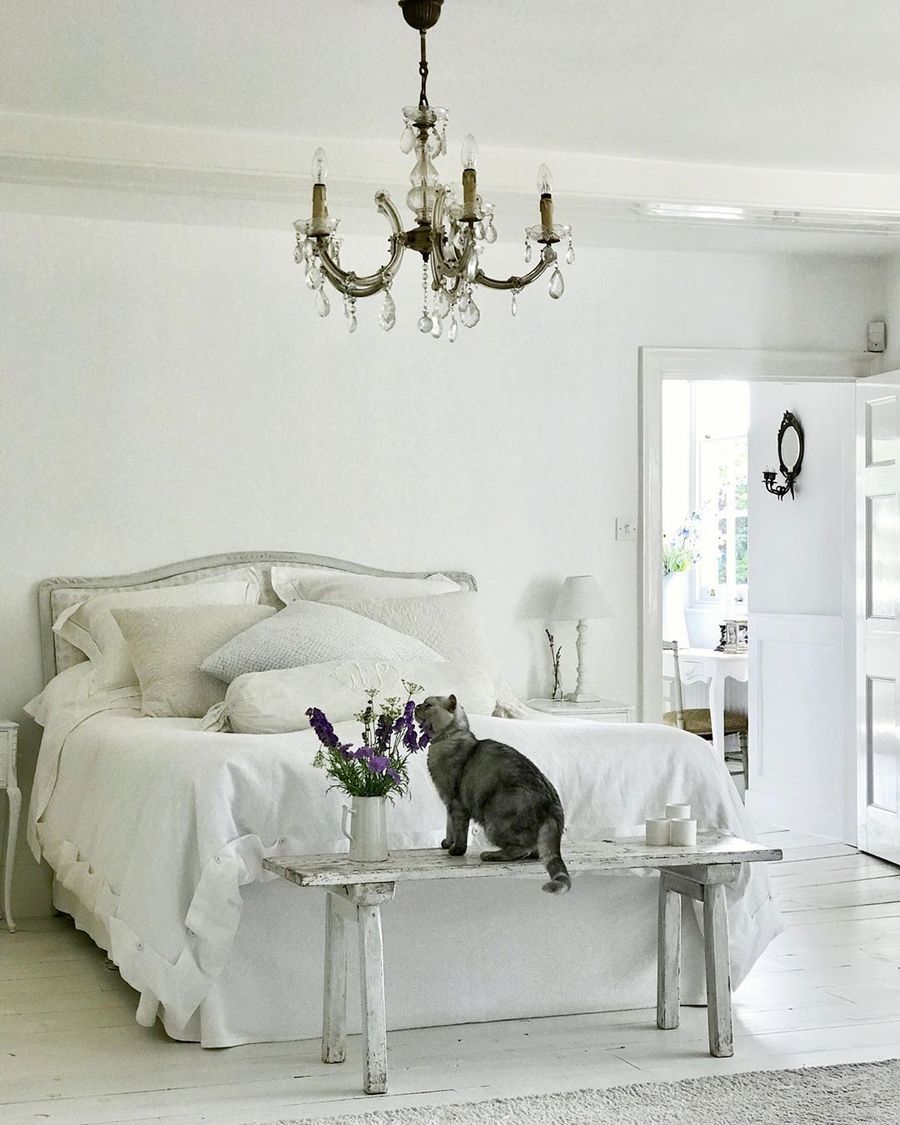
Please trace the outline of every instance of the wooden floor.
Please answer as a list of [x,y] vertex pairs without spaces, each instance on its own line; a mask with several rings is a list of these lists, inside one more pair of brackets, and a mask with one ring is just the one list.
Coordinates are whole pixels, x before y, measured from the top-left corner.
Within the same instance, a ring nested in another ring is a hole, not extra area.
[[65,1125],[125,1122],[231,1125],[388,1108],[773,1068],[900,1057],[900,870],[842,845],[771,829],[759,839],[785,848],[785,862],[772,868],[776,896],[787,926],[735,995],[735,1058],[719,1061],[708,1056],[705,1009],[683,1009],[680,1029],[660,1033],[650,1010],[391,1033],[391,1095],[369,1099],[359,1092],[358,1037],[350,1038],[350,1058],[342,1067],[321,1064],[318,1043],[264,1044],[214,1051],[170,1041],[160,1031],[141,1028],[133,1021],[137,995],[104,965],[103,955],[65,919],[22,921],[17,935],[0,934],[0,1123]]

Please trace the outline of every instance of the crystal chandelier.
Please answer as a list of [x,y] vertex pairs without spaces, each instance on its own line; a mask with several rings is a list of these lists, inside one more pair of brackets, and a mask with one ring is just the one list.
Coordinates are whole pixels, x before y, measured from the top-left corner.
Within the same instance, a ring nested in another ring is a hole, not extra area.
[[336,234],[339,221],[329,217],[326,194],[327,164],[324,151],[317,148],[313,161],[312,218],[295,222],[296,240],[295,261],[304,266],[307,287],[315,293],[315,308],[321,318],[329,315],[331,304],[325,285],[326,280],[341,294],[350,333],[357,329],[356,300],[384,293],[378,320],[382,329],[389,332],[396,323],[396,306],[390,290],[406,249],[422,255],[423,309],[417,325],[420,332],[440,339],[446,323],[448,340],[455,341],[461,324],[470,329],[479,323],[481,313],[474,294],[477,286],[511,292],[511,313],[516,316],[519,293],[553,267],[549,283],[550,297],[559,299],[565,290],[555,245],[567,241],[566,263],[574,263],[571,227],[555,223],[550,172],[546,165],[539,166],[537,188],[540,195],[540,223],[525,230],[525,262],[528,266],[539,246],[536,264],[521,275],[498,279],[487,275],[481,267],[482,246],[497,241],[493,204],[482,202],[477,183],[478,148],[472,135],[466,137],[462,147],[462,195],[440,181],[433,159],[446,153],[447,110],[429,104],[427,93],[428,66],[425,34],[439,19],[443,0],[398,0],[406,22],[419,32],[421,49],[419,69],[421,86],[418,105],[405,107],[401,150],[416,156],[406,201],[415,218],[415,226],[405,231],[400,214],[387,193],[379,190],[374,200],[390,226],[388,262],[374,273],[363,277],[340,266],[341,240]]

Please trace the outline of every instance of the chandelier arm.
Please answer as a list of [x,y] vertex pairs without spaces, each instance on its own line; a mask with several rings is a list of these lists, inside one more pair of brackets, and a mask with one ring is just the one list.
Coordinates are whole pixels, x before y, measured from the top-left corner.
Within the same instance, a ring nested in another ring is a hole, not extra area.
[[405,248],[402,236],[402,224],[399,213],[386,192],[378,192],[375,197],[378,209],[387,218],[392,230],[390,237],[391,255],[386,265],[375,273],[360,277],[351,271],[345,271],[335,262],[326,249],[326,236],[318,237],[317,255],[321,264],[322,271],[335,288],[351,297],[359,298],[371,296],[381,291],[391,282],[399,267]]
[[485,274],[483,270],[479,269],[475,277],[475,283],[496,290],[521,290],[535,281],[551,266],[558,261],[558,257],[551,245],[546,244],[542,253],[541,259],[534,268],[524,275],[520,276],[511,276],[504,280],[492,278]]
[[451,261],[445,255],[440,232],[435,232],[432,238],[432,244],[435,272],[442,277],[448,279],[458,278],[464,273],[475,247],[475,237],[471,225],[467,231],[465,243],[455,260]]
[[443,235],[443,227],[447,190],[444,185],[437,188],[431,223],[432,237],[432,268],[436,282],[440,285],[440,278],[451,279],[458,278],[464,271],[475,244],[473,225],[469,223],[465,245],[452,261],[444,254]]

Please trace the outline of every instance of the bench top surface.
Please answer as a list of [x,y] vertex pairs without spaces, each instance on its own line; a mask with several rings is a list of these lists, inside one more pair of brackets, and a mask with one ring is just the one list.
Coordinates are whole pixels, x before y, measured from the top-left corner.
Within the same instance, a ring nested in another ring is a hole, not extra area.
[[[347,854],[273,856],[262,861],[264,868],[300,886],[326,886],[472,877],[547,875],[544,866],[538,861],[484,863],[474,849],[464,856],[452,857],[443,849],[394,850],[386,861],[370,863],[351,860]],[[669,868],[782,860],[782,850],[713,832],[700,833],[696,846],[650,846],[641,838],[626,838],[563,846],[563,857],[570,872],[600,872],[638,868]]]

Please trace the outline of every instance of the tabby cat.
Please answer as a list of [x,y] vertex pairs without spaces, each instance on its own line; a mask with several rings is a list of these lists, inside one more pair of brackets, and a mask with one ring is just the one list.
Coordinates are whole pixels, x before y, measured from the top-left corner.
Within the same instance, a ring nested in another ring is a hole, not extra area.
[[505,862],[538,857],[546,866],[550,879],[542,888],[551,893],[567,892],[571,886],[570,876],[559,852],[564,825],[564,814],[557,791],[543,773],[525,756],[510,746],[490,739],[479,740],[472,734],[465,711],[452,695],[428,697],[415,708],[415,717],[431,738],[428,753],[428,768],[436,788],[447,809],[447,832],[441,846],[454,856],[463,855],[467,850],[469,823],[473,820],[484,828],[487,838],[499,850],[480,853],[484,862]]

